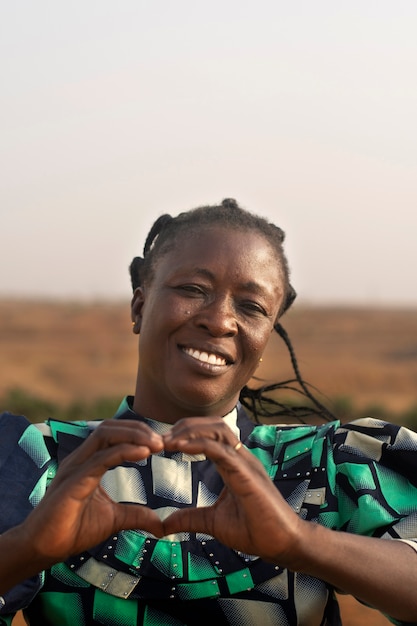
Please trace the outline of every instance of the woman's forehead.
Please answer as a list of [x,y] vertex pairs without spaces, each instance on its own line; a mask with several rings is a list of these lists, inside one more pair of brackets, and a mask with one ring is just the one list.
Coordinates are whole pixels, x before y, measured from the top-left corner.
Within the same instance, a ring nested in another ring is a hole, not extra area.
[[231,278],[241,274],[246,277],[245,280],[256,280],[262,282],[261,277],[267,280],[280,283],[283,277],[281,265],[278,255],[266,237],[257,231],[237,230],[219,227],[210,227],[205,230],[201,229],[191,232],[186,236],[177,239],[174,246],[170,246],[158,264],[164,272],[175,273],[183,271],[193,271],[201,275],[226,271]]

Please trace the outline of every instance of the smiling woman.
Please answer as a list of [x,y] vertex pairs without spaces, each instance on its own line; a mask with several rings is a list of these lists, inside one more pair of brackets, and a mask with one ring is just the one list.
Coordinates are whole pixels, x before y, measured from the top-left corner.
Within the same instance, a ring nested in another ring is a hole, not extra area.
[[[156,265],[150,281],[145,279],[143,286],[135,289],[132,308],[135,333],[141,334],[140,351],[141,358],[138,374],[134,410],[142,415],[150,415],[171,423],[182,417],[200,415],[224,415],[230,412],[237,403],[241,389],[254,374],[278,316],[284,292],[276,252],[265,239],[256,233],[210,226],[202,232],[193,233],[183,241],[180,248],[166,251]],[[229,266],[229,258],[234,260],[233,268]]]
[[197,208],[173,218],[166,215],[157,220],[145,244],[144,256],[135,258],[130,267],[133,291],[131,310],[133,334],[140,336],[135,395],[125,397],[112,421],[30,424],[23,416],[0,415],[1,560],[0,565],[0,624],[9,624],[15,611],[22,609],[30,625],[193,625],[206,621],[239,626],[252,624],[294,626],[298,624],[337,626],[341,623],[334,589],[347,593],[391,616],[394,623],[411,623],[417,614],[414,587],[417,583],[417,529],[416,434],[379,420],[362,419],[342,426],[322,408],[322,425],[257,425],[243,410],[248,381],[253,377],[274,328],[292,349],[279,320],[295,298],[283,249],[284,234],[278,227],[226,200],[221,205]]

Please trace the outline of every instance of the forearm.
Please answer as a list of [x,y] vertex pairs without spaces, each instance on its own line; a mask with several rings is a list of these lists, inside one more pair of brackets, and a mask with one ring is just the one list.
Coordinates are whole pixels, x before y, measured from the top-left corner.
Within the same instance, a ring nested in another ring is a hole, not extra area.
[[39,573],[51,565],[45,559],[41,559],[32,549],[30,542],[26,541],[26,533],[22,524],[0,535],[0,595],[2,595],[22,581]]
[[371,538],[330,530],[319,525],[306,522],[309,528],[308,541],[304,542],[301,555],[293,564],[293,569],[321,579],[332,584],[336,588],[351,594],[364,602],[401,621],[415,622],[417,615],[417,597],[415,593],[417,586],[417,555],[411,547],[400,541]]

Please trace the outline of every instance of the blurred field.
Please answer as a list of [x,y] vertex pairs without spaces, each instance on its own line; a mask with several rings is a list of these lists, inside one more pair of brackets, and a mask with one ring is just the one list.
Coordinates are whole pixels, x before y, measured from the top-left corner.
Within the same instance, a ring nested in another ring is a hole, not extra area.
[[[39,397],[63,403],[76,399],[89,401],[105,396],[119,396],[133,392],[136,372],[137,338],[131,331],[129,303],[98,303],[15,301],[0,300],[0,398],[8,389],[21,388]],[[387,310],[312,308],[295,308],[281,320],[293,343],[303,378],[321,391],[320,401],[347,399],[360,410],[369,407],[383,407],[394,419],[399,412],[417,404],[417,310]],[[281,339],[274,333],[257,376],[265,380],[280,380],[293,376],[289,356]]]
[[[131,333],[129,303],[95,303],[18,301],[2,300],[0,304],[0,397],[10,390],[20,388],[36,396],[64,404],[76,400],[88,401],[104,397],[120,397],[134,390],[138,338]],[[388,418],[395,422],[406,409],[417,406],[417,310],[390,310],[314,308],[305,308],[291,310],[282,321],[292,340],[304,379],[320,390],[319,399],[330,406],[344,407],[342,419],[354,418],[366,413],[378,416],[380,412],[386,412]],[[293,376],[288,354],[281,340],[274,334],[257,376],[265,381],[289,378]],[[374,611],[366,609],[350,598],[342,597],[344,626],[382,626],[390,623]]]
[[[281,321],[292,339],[303,378],[321,391],[320,399],[326,404],[326,398],[350,399],[353,406],[363,408],[383,408],[392,418],[409,408],[417,405],[417,310],[405,310],[305,308],[292,311]],[[274,335],[266,361],[266,376],[272,378],[281,377],[289,368],[285,367],[286,359],[281,340]],[[345,415],[354,418],[359,414]]]

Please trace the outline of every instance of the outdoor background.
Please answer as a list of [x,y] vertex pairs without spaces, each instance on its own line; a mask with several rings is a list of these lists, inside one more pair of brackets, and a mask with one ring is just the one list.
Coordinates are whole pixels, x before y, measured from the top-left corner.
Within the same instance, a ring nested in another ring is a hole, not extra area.
[[[296,305],[282,321],[292,337],[303,377],[318,389],[319,398],[343,420],[365,414],[383,417],[417,427],[417,290],[415,286],[417,205],[417,3],[412,0],[211,0],[209,4],[193,0],[72,0],[69,4],[52,0],[18,0],[0,3],[0,389],[2,407],[27,413],[33,421],[51,415],[66,418],[110,416],[121,395],[133,390],[137,347],[130,331],[128,264],[141,251],[148,230],[160,213],[173,213],[233,196],[244,207],[267,217],[285,230],[292,281],[298,293]],[[258,377],[268,379],[292,377],[288,356],[281,342],[273,338]],[[365,612],[354,613],[348,600],[346,626],[387,624]]]
[[417,3],[413,0],[212,0],[208,3],[190,0],[73,0],[67,3],[54,0],[17,0],[0,4],[0,293],[11,295],[125,299],[127,293],[126,268],[132,257],[141,252],[147,231],[160,213],[173,213],[233,196],[245,207],[268,217],[284,229],[293,280],[301,301],[317,304],[417,305],[415,284],[417,205]]
[[[123,395],[134,392],[137,355],[137,337],[131,331],[129,301],[84,303],[75,301],[0,300],[0,404],[4,408],[25,414],[36,422],[51,416],[63,419],[91,419],[111,416]],[[382,417],[417,429],[417,310],[388,309],[303,307],[296,306],[283,317],[282,321],[293,342],[302,375],[318,398],[343,421],[363,416]],[[274,335],[254,384],[269,381],[293,378],[289,357],[281,340]],[[389,624],[387,620],[348,597],[341,597],[345,626],[381,626]],[[286,392],[278,397],[286,400]]]

